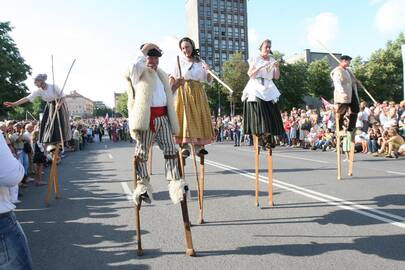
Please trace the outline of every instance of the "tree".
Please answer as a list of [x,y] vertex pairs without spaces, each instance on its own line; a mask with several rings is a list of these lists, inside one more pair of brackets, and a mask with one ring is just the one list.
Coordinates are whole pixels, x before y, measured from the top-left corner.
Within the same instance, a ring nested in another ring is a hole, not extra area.
[[307,93],[307,86],[308,70],[307,72],[308,65],[304,61],[300,61],[292,64],[286,64],[281,58],[280,63],[280,79],[274,81],[276,85],[281,93],[279,104],[280,104],[280,109],[289,109],[295,106],[299,106],[303,104],[303,98]]
[[98,117],[103,117],[107,114],[112,115],[112,109],[108,107],[104,106],[106,107],[94,107],[93,114],[93,116]]
[[124,117],[128,117],[128,105],[127,107],[128,100],[128,96],[126,92],[120,96],[117,102],[117,106],[116,111],[122,115]]
[[209,105],[212,115],[218,115],[218,109],[220,105],[220,110],[222,115],[225,114],[230,114],[230,109],[228,105],[227,107],[228,102],[227,102],[229,94],[229,90],[224,90],[222,86],[214,79],[213,83],[211,84],[204,84],[204,89],[206,93]]
[[327,57],[324,57],[323,59],[315,61],[310,64],[308,68],[308,83],[307,85],[308,93],[314,97],[319,97],[321,96],[327,99],[331,99],[333,96],[333,89],[332,82],[330,76],[331,68],[328,61]]
[[233,94],[228,96],[228,100],[234,104],[235,108],[234,113],[239,114],[242,112],[243,108],[241,100],[242,93],[250,77],[247,74],[249,67],[248,63],[244,60],[243,53],[238,52],[233,54],[230,60],[225,61],[222,68],[224,81],[234,91]]
[[[29,74],[31,74],[31,68],[26,64],[13,40],[8,33],[12,31],[12,28],[9,22],[0,22],[0,101],[14,101],[23,97],[27,94],[28,89],[24,82]],[[5,117],[9,113],[16,113],[17,116],[21,114],[21,109],[13,108],[7,108],[0,104],[0,117]]]
[[[388,100],[392,100],[398,102],[403,99],[403,70],[401,52],[401,45],[405,43],[405,37],[403,33],[400,33],[399,37],[394,41],[388,41],[385,49],[380,49],[372,53],[368,61],[364,61],[359,57],[354,59],[352,64],[354,73],[359,80],[363,82],[364,85],[371,94],[377,101]],[[369,100],[369,98],[362,89],[359,89],[359,94],[361,98]]]

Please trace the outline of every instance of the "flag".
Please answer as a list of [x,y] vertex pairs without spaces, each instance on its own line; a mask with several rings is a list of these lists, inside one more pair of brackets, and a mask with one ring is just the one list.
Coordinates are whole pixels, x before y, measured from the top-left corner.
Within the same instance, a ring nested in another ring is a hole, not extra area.
[[332,105],[332,104],[322,97],[320,97],[320,98],[322,102],[324,107],[327,108],[327,107]]
[[109,120],[109,116],[107,112],[104,120],[105,124],[108,124]]

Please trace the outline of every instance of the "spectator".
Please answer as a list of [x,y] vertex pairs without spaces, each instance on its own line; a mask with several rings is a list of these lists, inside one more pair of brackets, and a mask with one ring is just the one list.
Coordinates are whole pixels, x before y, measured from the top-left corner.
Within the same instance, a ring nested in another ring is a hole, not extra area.
[[15,209],[9,192],[9,188],[17,186],[24,176],[25,173],[24,168],[13,156],[10,150],[7,146],[6,141],[1,133],[0,140],[0,223],[2,243],[2,252],[6,252],[0,261],[0,269],[31,270],[32,268],[32,260],[31,255],[26,237],[13,211]]

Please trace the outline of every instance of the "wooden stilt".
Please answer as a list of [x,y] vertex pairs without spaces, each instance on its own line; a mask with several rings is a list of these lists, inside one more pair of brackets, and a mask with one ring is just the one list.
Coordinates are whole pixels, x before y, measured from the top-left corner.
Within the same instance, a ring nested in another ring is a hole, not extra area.
[[196,154],[194,144],[191,144],[191,147],[193,159],[194,171],[196,179],[197,185],[197,194],[199,206],[200,215],[201,217],[202,205],[201,194],[200,185],[197,168]]
[[153,161],[153,143],[152,143],[149,148],[148,164],[148,170],[150,175],[154,174],[153,173],[152,169],[154,168],[152,167]]
[[354,133],[355,132],[351,133],[351,141],[349,157],[349,171],[348,175],[351,176],[353,176],[353,163],[354,159],[355,143],[355,138]]
[[272,148],[268,149],[268,173],[269,189],[268,193],[269,201],[269,205],[272,207],[274,205],[273,198],[273,169],[272,152]]
[[52,188],[56,194],[56,198],[59,199],[61,196],[59,190],[58,180],[57,169],[57,163],[59,160],[60,146],[61,145],[57,144],[53,154],[52,162],[50,171],[48,187],[47,195],[45,201],[45,203],[48,207],[52,192]]
[[257,208],[259,205],[259,157],[260,153],[259,144],[259,137],[255,135],[253,137],[254,142],[255,154],[255,171],[256,175],[255,190],[255,204]]
[[205,172],[204,163],[205,159],[204,155],[201,155],[200,158],[200,176],[199,180],[200,186],[200,196],[201,204],[200,217],[199,224],[203,224],[204,222],[204,216],[203,212],[204,208],[204,194],[205,176]]
[[189,218],[187,204],[187,197],[185,193],[183,196],[183,201],[181,201],[181,207],[183,220],[185,232],[186,244],[187,248],[186,249],[186,254],[189,256],[196,256],[195,251],[193,247],[192,236],[191,231]]
[[340,128],[339,124],[340,114],[336,113],[336,133],[335,131],[336,136],[336,140],[337,140],[336,144],[337,162],[337,179],[340,180],[341,178],[341,137]]
[[[134,201],[135,217],[136,230],[137,248],[137,255],[142,257],[143,253],[141,237],[140,215],[140,212],[142,201],[141,199],[139,205],[136,205]],[[133,163],[134,173],[134,190],[136,189],[137,183],[137,171],[138,161],[137,157],[134,157]]]
[[142,201],[143,200],[141,200],[139,205],[134,204],[135,210],[135,214],[136,230],[137,248],[137,254],[138,256],[142,256],[143,254],[142,244],[141,237],[141,233],[140,216],[140,212]]

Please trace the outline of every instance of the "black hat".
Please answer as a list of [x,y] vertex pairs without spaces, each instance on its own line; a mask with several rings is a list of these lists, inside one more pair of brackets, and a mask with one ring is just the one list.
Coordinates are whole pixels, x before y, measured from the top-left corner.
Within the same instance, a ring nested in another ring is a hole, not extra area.
[[343,55],[340,57],[340,61],[341,60],[351,61],[353,59],[349,56],[347,55]]
[[157,50],[159,49],[153,48],[151,49],[147,52],[147,56],[157,57],[161,57],[162,55],[161,51]]

